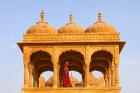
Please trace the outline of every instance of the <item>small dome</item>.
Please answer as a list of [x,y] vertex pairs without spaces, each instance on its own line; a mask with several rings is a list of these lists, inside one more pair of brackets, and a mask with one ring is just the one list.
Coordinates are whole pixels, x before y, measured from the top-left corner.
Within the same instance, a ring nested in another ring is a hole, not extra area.
[[46,23],[44,22],[40,22],[36,24],[37,25],[32,26],[28,29],[27,34],[54,34],[58,32],[52,27]]
[[79,26],[74,23],[73,22],[73,18],[71,14],[70,16],[70,22],[64,26],[59,29],[58,30],[59,33],[84,33],[84,32],[83,28]]
[[88,27],[85,31],[85,32],[90,33],[102,33],[113,34],[117,34],[118,33],[113,26],[107,23],[103,22],[101,17],[102,17],[101,13],[99,11],[98,16],[98,21],[92,25]]
[[40,17],[41,15],[41,20],[35,25],[32,26],[28,29],[27,34],[56,34],[57,32],[55,29],[46,22],[45,23],[44,17],[44,13],[42,10]]

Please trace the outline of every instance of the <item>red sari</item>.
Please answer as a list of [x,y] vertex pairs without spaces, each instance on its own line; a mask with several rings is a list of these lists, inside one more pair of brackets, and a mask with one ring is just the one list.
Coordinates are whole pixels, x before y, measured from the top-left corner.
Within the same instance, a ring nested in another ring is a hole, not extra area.
[[65,87],[72,87],[69,76],[68,68],[68,64],[66,62],[63,67],[64,68],[62,74],[62,86]]

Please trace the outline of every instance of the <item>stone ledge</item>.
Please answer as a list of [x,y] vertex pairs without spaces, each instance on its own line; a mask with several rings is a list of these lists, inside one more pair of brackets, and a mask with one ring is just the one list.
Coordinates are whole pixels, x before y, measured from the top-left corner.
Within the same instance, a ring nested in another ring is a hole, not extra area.
[[120,39],[118,34],[95,34],[97,35],[93,34],[87,34],[89,35],[85,34],[79,35],[72,34],[70,35],[24,35],[24,41],[62,41],[60,42],[66,41],[64,42],[69,41],[85,41],[83,42],[88,41],[103,41],[101,40],[106,41],[119,41]]
[[120,93],[121,88],[93,88],[95,89],[91,88],[23,88],[24,93]]

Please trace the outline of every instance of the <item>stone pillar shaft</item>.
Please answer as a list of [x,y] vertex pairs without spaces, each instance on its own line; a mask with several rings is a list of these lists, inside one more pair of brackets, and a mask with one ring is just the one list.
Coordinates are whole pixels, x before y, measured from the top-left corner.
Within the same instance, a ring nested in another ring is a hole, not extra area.
[[107,89],[108,85],[108,77],[106,72],[105,77],[105,86]]
[[85,75],[86,83],[86,87],[89,87],[90,86],[90,82],[89,69],[89,63],[86,63],[86,71]]
[[111,71],[109,67],[108,76],[108,87],[111,87]]
[[115,66],[115,86],[117,87],[121,86],[119,84],[119,67],[117,63]]
[[115,85],[114,72],[114,66],[112,66],[111,71],[111,77],[112,77],[111,81],[111,85],[114,86]]
[[114,57],[115,61],[114,59],[115,71],[115,87],[120,87],[119,76],[119,65],[120,61],[119,48],[117,45],[115,48],[115,59]]
[[52,59],[54,72],[53,79],[53,87],[58,87],[58,74],[57,69],[58,71],[57,67],[58,69],[58,59],[59,55],[57,54],[58,52],[57,47],[54,47],[53,50],[53,55]]
[[58,72],[57,74],[57,64],[54,64],[54,69],[53,67],[54,71],[53,82],[53,87],[57,87],[57,81],[58,77],[57,76]]
[[29,67],[29,87],[33,87],[33,69],[31,64]]
[[29,83],[29,76],[28,69],[28,65],[24,65],[24,87],[28,87]]

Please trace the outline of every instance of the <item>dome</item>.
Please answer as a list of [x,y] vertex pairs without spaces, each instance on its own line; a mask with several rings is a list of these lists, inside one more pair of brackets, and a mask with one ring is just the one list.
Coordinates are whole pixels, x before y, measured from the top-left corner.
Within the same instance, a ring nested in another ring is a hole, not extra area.
[[101,16],[102,18],[102,15],[99,11],[98,16],[98,21],[92,25],[88,27],[85,31],[85,32],[90,33],[102,33],[113,34],[117,34],[118,33],[113,26],[105,22],[103,22]]
[[52,27],[46,23],[44,22],[38,22],[36,25],[32,26],[28,29],[27,34],[54,34],[58,32]]
[[55,29],[46,22],[44,20],[44,13],[42,10],[40,17],[41,15],[41,20],[35,25],[32,26],[28,29],[27,34],[56,34],[57,32]]
[[84,33],[84,32],[83,28],[79,26],[74,23],[73,22],[73,18],[71,14],[70,16],[70,22],[64,26],[59,29],[58,30],[59,33]]

